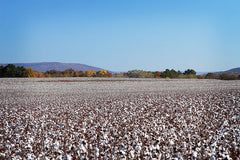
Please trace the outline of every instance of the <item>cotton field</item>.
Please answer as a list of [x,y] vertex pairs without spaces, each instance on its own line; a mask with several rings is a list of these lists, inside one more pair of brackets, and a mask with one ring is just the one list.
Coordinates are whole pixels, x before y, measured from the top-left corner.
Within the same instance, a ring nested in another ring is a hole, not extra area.
[[15,79],[1,78],[0,84],[0,159],[62,159],[66,160],[77,159],[213,159],[239,159],[240,155],[240,81],[200,80],[192,80],[176,79],[172,80],[164,79],[86,78],[55,78]]

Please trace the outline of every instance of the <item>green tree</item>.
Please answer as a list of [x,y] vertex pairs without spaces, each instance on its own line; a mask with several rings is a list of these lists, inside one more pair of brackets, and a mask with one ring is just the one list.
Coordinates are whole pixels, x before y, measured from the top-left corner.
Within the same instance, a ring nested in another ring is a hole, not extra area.
[[20,66],[16,68],[16,77],[27,77],[26,72],[26,68],[22,66],[20,68]]
[[172,70],[167,69],[162,73],[161,77],[164,78],[168,78],[166,77],[171,78],[177,78],[179,74],[180,73],[176,72],[173,68]]
[[3,77],[3,72],[4,66],[0,66],[0,77]]
[[4,67],[5,66],[1,66],[0,69],[0,77],[26,77],[26,68],[22,67],[17,67],[13,64],[8,64],[8,65]]
[[131,78],[143,78],[143,71],[141,70],[132,70],[127,72],[127,76]]
[[11,64],[8,64],[4,69],[4,77],[15,77],[16,75],[16,69],[15,65]]
[[127,76],[131,78],[153,78],[154,76],[155,75],[151,72],[140,70],[132,70],[127,72]]
[[170,70],[168,69],[166,69],[161,75],[162,78],[165,78],[170,77]]
[[192,69],[189,69],[185,70],[186,71],[182,74],[187,75],[196,75],[196,71]]

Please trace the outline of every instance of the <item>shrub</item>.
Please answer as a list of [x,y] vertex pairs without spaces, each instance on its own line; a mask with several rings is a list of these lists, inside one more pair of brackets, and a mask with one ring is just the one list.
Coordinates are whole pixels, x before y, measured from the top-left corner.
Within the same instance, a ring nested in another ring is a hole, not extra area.
[[207,79],[218,79],[218,76],[216,74],[212,73],[208,73],[205,77]]

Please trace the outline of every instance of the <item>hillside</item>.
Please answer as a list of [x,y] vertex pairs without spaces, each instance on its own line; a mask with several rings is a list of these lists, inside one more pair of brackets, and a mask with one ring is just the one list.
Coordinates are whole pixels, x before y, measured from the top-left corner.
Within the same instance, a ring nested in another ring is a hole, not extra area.
[[226,73],[230,75],[233,74],[237,76],[240,75],[240,67],[236,68],[234,68],[226,71],[216,72],[216,74],[219,74]]
[[[42,72],[46,72],[46,71],[54,69],[58,71],[63,71],[70,68],[74,69],[76,71],[81,71],[92,70],[97,71],[101,69],[101,68],[96,67],[83,64],[75,63],[69,63],[51,62],[41,62],[39,63],[12,63],[16,66],[22,66],[26,68],[30,67],[34,69],[33,70]],[[5,66],[8,64],[0,64],[0,66]]]

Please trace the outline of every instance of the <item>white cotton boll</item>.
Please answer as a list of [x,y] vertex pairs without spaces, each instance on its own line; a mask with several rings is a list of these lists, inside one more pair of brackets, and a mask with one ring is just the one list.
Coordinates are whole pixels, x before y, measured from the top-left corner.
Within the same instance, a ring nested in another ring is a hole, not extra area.
[[134,153],[136,152],[133,150],[131,150],[130,153],[131,158],[134,158],[135,157]]
[[198,146],[200,147],[201,146],[201,142],[198,142]]
[[151,150],[154,151],[156,150],[156,147],[153,145],[151,145]]
[[165,125],[162,125],[163,130],[165,130]]
[[120,150],[120,152],[122,155],[126,155],[126,152],[122,150]]
[[197,147],[196,150],[197,151],[199,152],[201,149],[202,148]]
[[238,118],[235,116],[233,116],[232,119],[234,121]]
[[186,148],[186,142],[183,142],[182,145],[183,148]]
[[214,155],[211,155],[211,160],[216,160],[216,159]]
[[67,160],[72,160],[72,156],[69,154],[67,154]]
[[83,153],[86,153],[87,151],[87,150],[82,143],[81,145],[80,143],[80,148],[79,146],[80,150],[82,150]]
[[173,140],[169,140],[169,144],[172,145],[174,145],[174,141]]
[[105,133],[104,132],[103,137],[104,139],[108,139],[108,135]]
[[26,159],[33,160],[35,159],[35,156],[33,154],[29,153],[27,155],[28,158]]
[[140,151],[141,150],[141,146],[139,145],[138,144],[135,148],[135,150]]
[[156,146],[157,151],[158,150],[160,149],[160,148],[158,144]]
[[228,155],[226,155],[226,157],[228,160],[232,160],[232,158]]
[[43,157],[47,160],[51,160],[47,157]]
[[56,159],[63,159],[62,155],[58,155]]
[[96,146],[95,150],[96,152],[95,153],[96,157],[99,157],[99,150]]
[[28,140],[29,144],[30,143],[34,142],[34,138],[32,137],[31,136]]
[[197,158],[198,153],[195,151],[193,153],[193,157]]
[[32,153],[33,149],[32,151],[32,146],[29,144],[28,143],[27,148],[29,148],[29,149]]
[[227,126],[228,125],[228,121],[226,119],[223,123],[223,126]]

